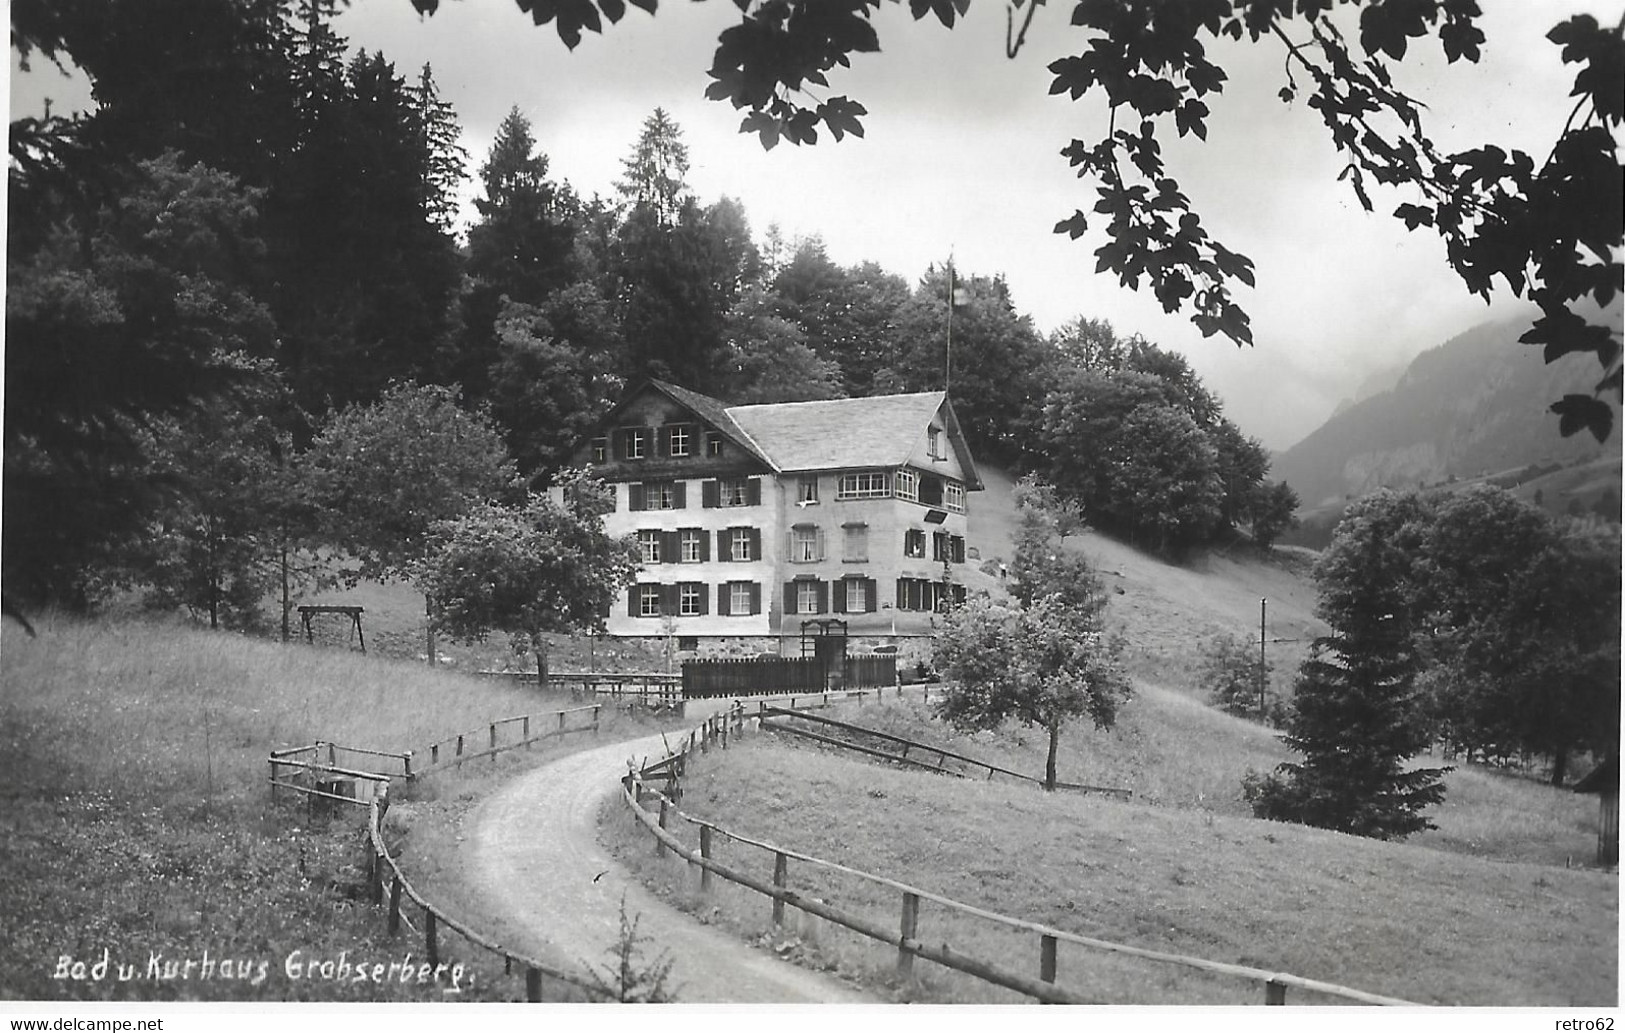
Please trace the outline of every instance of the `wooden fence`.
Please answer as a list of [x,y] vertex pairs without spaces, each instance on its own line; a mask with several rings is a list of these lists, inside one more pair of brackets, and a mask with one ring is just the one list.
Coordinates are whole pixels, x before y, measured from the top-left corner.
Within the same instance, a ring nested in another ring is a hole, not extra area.
[[[689,760],[762,728],[761,715],[748,715],[743,705],[709,719],[663,759],[623,778],[623,799],[656,840],[656,854],[674,853],[701,869],[701,892],[709,892],[714,874],[770,898],[774,925],[782,924],[786,905],[897,948],[896,973],[901,980],[911,978],[916,956],[1047,1003],[1099,1003],[1057,984],[1061,943],[1262,983],[1266,1005],[1284,1005],[1288,987],[1358,1003],[1406,1006],[1413,1003],[1290,974],[1132,946],[1084,936],[984,910],[901,882],[748,837],[684,812],[676,806]],[[989,961],[966,956],[943,944],[928,943],[919,938],[919,911],[922,900],[1038,938],[1039,965],[1036,978]],[[844,874],[890,888],[899,894],[899,920],[894,930],[865,915],[853,915],[789,887],[790,860]],[[718,837],[773,855],[771,880],[717,859]],[[697,845],[690,846],[669,829],[675,818],[698,829]],[[644,807],[646,796],[659,806],[653,813]],[[648,783],[663,782],[663,791]]]
[[[756,710],[759,730],[790,734],[893,762],[955,777],[968,778],[980,771],[985,781],[992,781],[995,774],[1030,784],[1043,785],[1043,779],[906,738],[798,710],[794,708],[761,705]],[[790,719],[809,722],[874,739],[882,743],[902,747],[898,750],[868,747],[830,735],[823,735],[788,723]],[[1062,782],[1057,782],[1056,789],[1111,796],[1120,799],[1132,799],[1133,793],[1128,789]],[[935,758],[935,763],[920,757]]]
[[[549,672],[548,684],[549,690],[570,692],[574,697],[632,699],[656,709],[670,709],[681,703],[681,674],[658,672]],[[478,671],[478,677],[506,680],[523,685],[535,686],[537,676],[532,672]]]
[[[440,964],[443,930],[454,932],[471,944],[502,959],[506,975],[518,969],[524,973],[527,1002],[542,1002],[547,978],[562,982],[594,1000],[612,1000],[613,992],[587,978],[502,946],[430,902],[411,885],[386,843],[383,830],[390,803],[390,787],[397,778],[405,783],[486,755],[494,760],[499,753],[577,732],[599,732],[600,704],[535,715],[525,715],[488,723],[486,729],[449,737],[427,747],[428,764],[413,765],[417,752],[389,753],[321,741],[311,745],[272,751],[270,784],[273,798],[278,788],[293,790],[312,800],[323,799],[368,807],[368,899],[375,905],[387,904],[388,934],[397,936],[403,923],[424,938],[425,959],[431,968]],[[384,759],[400,771],[378,772],[340,765],[338,761],[352,756]],[[403,912],[403,899],[420,910],[420,927],[414,927]],[[573,716],[591,713],[591,723],[569,724]],[[481,750],[471,748],[478,742],[485,744]]]
[[685,661],[682,670],[682,695],[684,699],[750,696],[790,693],[808,693],[859,687],[893,686],[898,683],[896,657],[888,655],[846,657],[838,669],[817,657],[771,657],[695,660]]

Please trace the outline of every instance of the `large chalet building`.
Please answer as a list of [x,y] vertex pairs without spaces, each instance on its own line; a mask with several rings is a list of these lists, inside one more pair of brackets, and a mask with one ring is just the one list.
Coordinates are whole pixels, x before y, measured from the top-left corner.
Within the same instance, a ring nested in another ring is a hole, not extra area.
[[651,380],[631,388],[574,453],[571,463],[586,466],[615,490],[616,507],[604,520],[608,533],[636,536],[644,566],[605,620],[609,636],[678,638],[679,647],[707,652],[795,652],[806,634],[841,629],[856,648],[895,645],[907,655],[923,644],[947,595],[962,597],[969,494],[983,487],[945,392],[806,402],[733,406],[669,383]]

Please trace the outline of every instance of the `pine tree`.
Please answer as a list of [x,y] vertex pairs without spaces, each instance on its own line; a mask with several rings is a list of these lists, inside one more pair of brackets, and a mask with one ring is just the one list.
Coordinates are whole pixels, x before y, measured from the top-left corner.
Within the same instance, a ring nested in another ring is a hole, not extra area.
[[1417,614],[1411,597],[1412,561],[1426,526],[1417,497],[1382,492],[1352,506],[1315,573],[1322,594],[1317,613],[1332,626],[1331,634],[1316,640],[1314,651],[1301,669],[1286,741],[1304,760],[1280,765],[1274,775],[1244,778],[1244,792],[1258,817],[1292,821],[1380,839],[1396,839],[1434,826],[1420,812],[1444,799],[1441,778],[1450,768],[1409,768],[1406,762],[1429,746],[1432,736],[1415,683],[1420,669],[1413,632]]
[[682,130],[663,109],[657,108],[646,120],[632,155],[622,161],[626,176],[618,185],[622,194],[636,207],[651,210],[657,225],[672,226],[689,192],[686,177],[689,167],[688,150],[682,139]]
[[452,232],[458,209],[457,192],[466,176],[467,151],[460,144],[461,131],[453,106],[441,97],[430,64],[424,63],[417,84],[408,90],[415,103],[424,157],[421,171],[425,209],[431,223],[448,233]]

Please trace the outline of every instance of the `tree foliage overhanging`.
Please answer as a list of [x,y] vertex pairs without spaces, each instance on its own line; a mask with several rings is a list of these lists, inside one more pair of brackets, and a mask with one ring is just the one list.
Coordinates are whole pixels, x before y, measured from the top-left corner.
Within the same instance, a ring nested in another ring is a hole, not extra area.
[[[1572,94],[1578,99],[1544,159],[1494,143],[1443,154],[1422,124],[1426,105],[1397,87],[1392,68],[1427,45],[1437,44],[1447,63],[1477,62],[1486,41],[1477,0],[1373,0],[1348,6],[1325,0],[1076,0],[1067,7],[1080,39],[1073,53],[1050,63],[1050,93],[1103,99],[1110,116],[1102,136],[1068,141],[1060,153],[1098,195],[1089,213],[1080,208],[1054,228],[1077,239],[1103,220],[1107,240],[1096,249],[1097,267],[1133,290],[1148,286],[1167,312],[1185,310],[1205,337],[1220,333],[1241,345],[1252,342],[1249,318],[1231,288],[1255,283],[1252,261],[1211,236],[1162,156],[1168,137],[1206,139],[1208,118],[1230,77],[1212,54],[1226,40],[1276,48],[1283,67],[1280,99],[1315,111],[1345,163],[1340,174],[1367,212],[1375,209],[1371,185],[1406,188],[1409,198],[1391,212],[1410,229],[1429,228],[1445,242],[1449,263],[1471,292],[1487,300],[1496,280],[1539,305],[1543,314],[1521,340],[1542,347],[1547,362],[1572,353],[1592,355],[1602,369],[1593,395],[1571,394],[1553,404],[1565,436],[1585,428],[1604,441],[1615,418],[1603,394],[1621,394],[1620,333],[1571,311],[1577,301],[1605,308],[1622,288],[1621,244],[1625,242],[1625,176],[1616,139],[1625,111],[1625,20],[1609,28],[1587,14],[1572,15],[1546,33],[1559,61],[1577,66]],[[706,96],[747,111],[739,130],[758,135],[764,147],[864,135],[865,105],[835,92],[830,79],[856,55],[883,49],[874,20],[884,0],[734,0],[742,19],[718,35]],[[567,47],[625,16],[626,0],[516,0],[538,25],[551,23]],[[1044,0],[1009,0],[1006,51],[1015,59]],[[952,28],[969,9],[970,0],[907,0],[910,15]],[[410,0],[418,12],[433,14],[440,0]],[[634,5],[654,15],[659,0],[634,0]]]

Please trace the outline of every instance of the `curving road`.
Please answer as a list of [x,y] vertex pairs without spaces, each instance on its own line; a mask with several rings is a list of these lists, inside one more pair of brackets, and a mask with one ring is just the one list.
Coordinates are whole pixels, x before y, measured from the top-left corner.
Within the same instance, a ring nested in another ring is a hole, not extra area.
[[571,754],[519,777],[487,800],[475,815],[470,844],[476,888],[543,946],[555,961],[579,968],[585,961],[599,966],[619,936],[619,906],[624,892],[628,913],[639,916],[639,934],[648,936],[674,962],[668,984],[683,1003],[740,1002],[765,1003],[861,1003],[875,1000],[825,975],[796,967],[748,946],[724,931],[701,924],[659,900],[613,860],[597,841],[596,822],[603,799],[617,791],[629,757],[659,756],[664,752],[660,735]]

